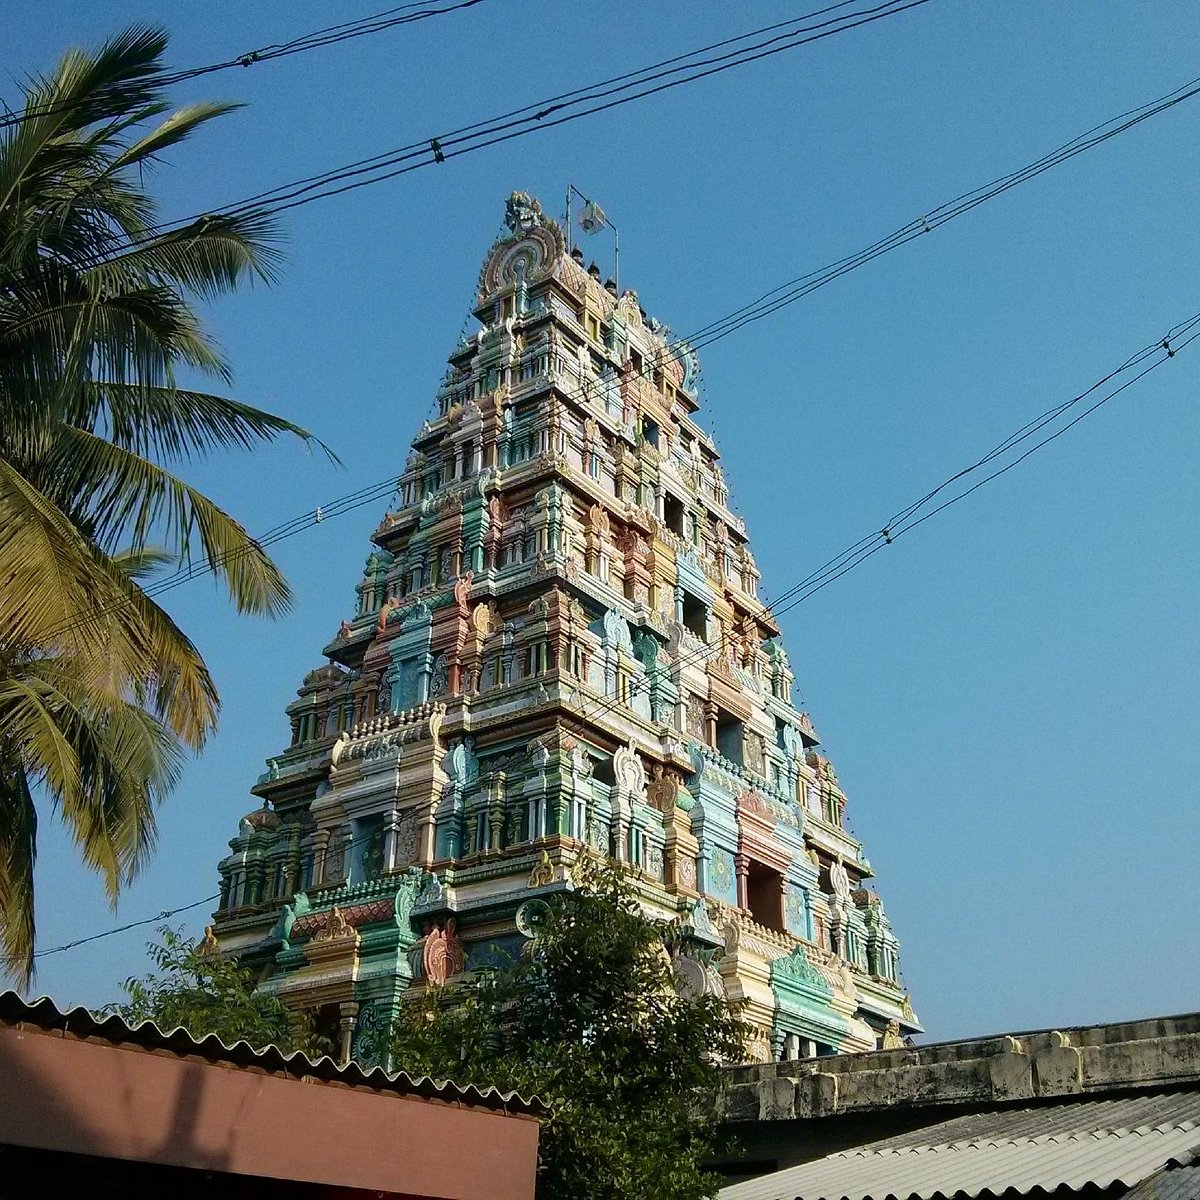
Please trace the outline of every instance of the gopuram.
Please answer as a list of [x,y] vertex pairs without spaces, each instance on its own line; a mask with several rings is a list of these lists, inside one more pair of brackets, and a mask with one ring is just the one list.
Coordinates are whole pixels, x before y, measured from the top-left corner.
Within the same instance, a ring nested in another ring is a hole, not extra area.
[[759,573],[709,436],[696,424],[698,356],[585,259],[534,199],[516,192],[507,203],[505,235],[488,251],[473,312],[480,328],[453,349],[432,417],[418,430],[399,483],[399,506],[377,526],[353,606],[287,709],[292,739],[251,789],[263,805],[244,818],[223,862],[214,936],[290,1006],[317,1008],[358,1062],[376,1063],[395,1010],[430,985],[455,984],[480,965],[520,953],[587,848],[625,863],[647,913],[678,926],[677,986],[724,994],[752,1026],[751,1056],[762,1061],[897,1046],[920,1027],[899,980],[898,948],[860,844],[844,827],[845,798],[808,715],[792,706],[793,673],[772,613],[758,597]]

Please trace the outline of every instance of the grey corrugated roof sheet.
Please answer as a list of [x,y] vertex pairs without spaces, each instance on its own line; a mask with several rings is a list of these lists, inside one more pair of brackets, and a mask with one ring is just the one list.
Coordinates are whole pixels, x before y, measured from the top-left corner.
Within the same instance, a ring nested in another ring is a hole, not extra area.
[[1198,1200],[1200,1196],[1200,1161],[1185,1165],[1171,1164],[1140,1184],[1125,1196],[1123,1200]]
[[275,1072],[292,1077],[362,1086],[378,1091],[540,1116],[545,1115],[546,1107],[537,1097],[526,1098],[516,1091],[504,1093],[493,1087],[483,1088],[410,1075],[405,1072],[388,1073],[377,1067],[365,1071],[354,1062],[341,1066],[327,1056],[314,1060],[299,1050],[287,1055],[275,1046],[256,1049],[244,1040],[228,1045],[213,1033],[197,1039],[182,1026],[165,1032],[150,1020],[132,1027],[114,1014],[94,1013],[81,1006],[62,1012],[48,996],[29,1002],[10,990],[0,993],[0,1025],[28,1024],[41,1029],[61,1030],[79,1037],[95,1037],[116,1044],[131,1045],[143,1049],[164,1049],[182,1055],[198,1055],[217,1062]]
[[[1139,1184],[1168,1164],[1189,1165],[1200,1152],[1200,1089],[1192,1089],[1103,1100],[1083,1100],[961,1117],[728,1187],[719,1192],[720,1200],[936,1200],[946,1197],[987,1197],[1011,1191],[1020,1196],[1039,1188],[1048,1193],[1061,1186],[1078,1189],[1090,1184],[1104,1189],[1118,1182],[1128,1187]],[[1181,1193],[1188,1200],[1199,1200],[1195,1191]]]

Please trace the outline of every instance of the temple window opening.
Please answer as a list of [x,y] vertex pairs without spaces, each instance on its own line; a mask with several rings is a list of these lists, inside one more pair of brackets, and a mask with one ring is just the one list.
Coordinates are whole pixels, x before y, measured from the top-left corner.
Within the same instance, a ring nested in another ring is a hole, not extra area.
[[684,591],[682,601],[682,625],[702,641],[708,641],[708,607],[703,601],[694,596],[690,592]]
[[744,764],[744,723],[734,715],[719,709],[716,724],[716,748],[722,756],[740,767]]
[[757,923],[777,932],[786,932],[786,927],[783,906],[784,880],[781,873],[751,858],[746,869],[746,906]]
[[668,492],[664,497],[663,510],[664,524],[673,532],[682,538],[685,534],[685,511],[683,502]]

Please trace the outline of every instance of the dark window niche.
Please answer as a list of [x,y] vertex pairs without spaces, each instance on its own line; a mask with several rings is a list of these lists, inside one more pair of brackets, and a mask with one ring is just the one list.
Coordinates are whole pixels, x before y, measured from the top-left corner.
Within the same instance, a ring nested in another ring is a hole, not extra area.
[[779,872],[752,860],[749,864],[747,880],[747,904],[754,920],[769,929],[779,932],[785,931],[783,907],[783,878]]
[[699,599],[685,592],[683,596],[683,604],[682,623],[686,628],[703,641],[707,641],[707,606]]
[[716,749],[725,757],[739,766],[744,765],[743,754],[743,723],[731,715],[718,710],[716,737]]
[[685,512],[683,502],[669,494],[664,497],[664,522],[668,528],[680,537],[684,537],[685,523]]

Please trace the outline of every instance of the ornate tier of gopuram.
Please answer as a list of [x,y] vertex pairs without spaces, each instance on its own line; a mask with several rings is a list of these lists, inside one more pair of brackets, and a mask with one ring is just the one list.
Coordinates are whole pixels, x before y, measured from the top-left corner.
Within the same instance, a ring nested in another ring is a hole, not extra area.
[[261,971],[262,985],[295,1006],[318,1007],[360,1061],[373,1062],[396,1007],[428,986],[454,981],[535,939],[548,896],[573,886],[572,871],[587,848],[625,863],[649,915],[678,926],[678,986],[723,993],[753,1026],[752,1057],[765,1061],[897,1045],[920,1028],[898,979],[897,945],[859,843],[844,827],[845,797],[808,716],[792,705],[793,674],[773,616],[758,596],[759,574],[742,519],[734,515],[714,444],[697,423],[697,356],[585,260],[534,200],[517,192],[480,275],[475,315],[481,328],[454,348],[433,416],[418,431],[400,483],[400,505],[379,523],[352,610],[288,707],[292,740],[253,788],[263,807],[245,817],[220,868],[222,898],[214,929],[221,946]]

